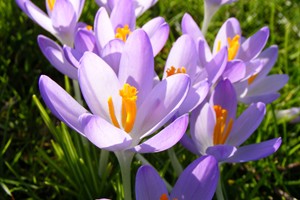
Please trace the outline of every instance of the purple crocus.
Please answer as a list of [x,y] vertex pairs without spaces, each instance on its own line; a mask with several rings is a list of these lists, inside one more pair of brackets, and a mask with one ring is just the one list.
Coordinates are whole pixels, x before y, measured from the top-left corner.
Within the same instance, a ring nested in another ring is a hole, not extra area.
[[[101,54],[104,50],[107,53],[106,45],[110,45],[109,49],[113,49],[113,52],[122,51],[122,46],[119,41],[126,42],[132,31],[136,30],[136,18],[134,12],[134,4],[133,0],[122,0],[117,3],[114,7],[110,15],[110,17],[104,7],[100,8],[96,15],[94,23],[94,28],[97,41],[98,48]],[[168,37],[169,33],[169,26],[162,17],[157,17],[147,22],[144,26],[140,27],[148,34],[153,48],[153,53],[155,57],[163,47]],[[104,55],[99,55],[102,57]]]
[[[178,74],[165,79],[158,83],[154,87],[154,61],[152,49],[150,41],[147,35],[143,30],[140,29],[133,32],[124,46],[120,61],[119,71],[118,74],[102,59],[92,52],[86,52],[82,58],[80,64],[78,71],[78,79],[82,94],[89,108],[90,112],[73,99],[67,92],[47,76],[41,76],[39,82],[39,86],[41,94],[46,104],[50,109],[54,115],[78,132],[99,148],[114,152],[118,159],[120,165],[125,194],[125,199],[131,199],[130,178],[130,166],[135,152],[144,153],[158,152],[168,149],[179,141],[185,132],[188,124],[188,115],[182,115],[158,133],[151,137],[150,136],[167,122],[176,112],[184,100],[188,91],[190,83],[190,78],[184,74]],[[143,139],[145,140],[140,144]]]
[[82,23],[77,23],[82,11],[85,0],[46,0],[47,14],[39,8],[29,0],[16,0],[16,2],[23,11],[34,21],[42,27],[53,35],[58,39],[59,39],[62,44],[67,44],[72,47],[75,31],[80,27],[87,26]]
[[178,200],[189,199],[195,199],[208,200],[212,199],[216,189],[219,177],[218,161],[212,156],[204,156],[199,158],[194,161],[182,172],[170,194],[169,194],[164,181],[160,177],[157,171],[153,167],[146,165],[139,168],[136,176],[135,191],[137,200],[170,200],[174,199]]
[[235,90],[229,80],[222,80],[217,85],[208,103],[206,103],[194,110],[192,113],[190,125],[190,132],[192,140],[183,144],[195,153],[202,155],[212,155],[216,157],[219,162],[243,162],[256,160],[267,156],[275,152],[280,146],[281,142],[281,138],[276,138],[256,144],[241,146],[239,146],[248,139],[259,125],[263,119],[265,114],[265,104],[260,102],[251,104],[237,119],[236,116],[237,102]]
[[[156,4],[158,0],[134,0],[134,8],[135,16],[138,17],[144,13],[147,10],[155,4]],[[113,9],[120,1],[121,0],[96,0],[97,4],[102,7],[105,7],[108,13],[111,13]]]
[[81,60],[80,67],[78,71],[78,78],[82,93],[88,106],[93,114],[90,113],[78,103],[59,86],[47,76],[41,76],[39,83],[41,94],[46,104],[57,117],[71,127],[86,137],[93,143],[100,148],[112,151],[117,151],[129,149],[137,152],[155,152],[164,150],[175,144],[181,137],[184,132],[187,125],[187,115],[182,116],[158,134],[139,145],[140,141],[157,130],[174,115],[186,96],[191,81],[187,75],[181,74],[167,78],[153,86],[153,78],[154,68],[153,55],[150,41],[145,32],[140,29],[132,33],[132,36],[125,45],[121,58],[120,66],[118,75],[112,70],[110,66],[95,54],[90,52],[85,53]]

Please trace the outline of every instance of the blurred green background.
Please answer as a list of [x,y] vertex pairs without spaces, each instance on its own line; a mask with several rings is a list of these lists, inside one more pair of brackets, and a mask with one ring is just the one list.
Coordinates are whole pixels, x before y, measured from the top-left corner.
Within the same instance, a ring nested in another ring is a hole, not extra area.
[[[97,167],[100,161],[100,150],[94,147],[64,126],[47,110],[43,119],[36,103],[32,100],[34,94],[39,100],[38,79],[41,74],[46,74],[63,86],[67,82],[63,76],[53,68],[42,54],[37,44],[37,35],[42,34],[54,39],[51,35],[30,20],[17,6],[13,0],[1,0],[0,5],[0,110],[0,199],[93,199],[103,197],[118,199],[122,198],[117,194],[121,189],[120,173],[114,155],[109,156],[109,163],[105,177],[99,177]],[[248,37],[264,26],[268,26],[270,30],[270,36],[266,47],[275,44],[279,45],[279,58],[271,73],[288,74],[290,78],[288,83],[280,92],[282,96],[268,107],[265,119],[260,127],[246,143],[253,143],[281,136],[283,141],[281,148],[274,155],[256,162],[251,162],[240,164],[225,164],[222,169],[222,177],[225,190],[228,199],[291,199],[300,198],[300,124],[292,124],[283,120],[277,120],[274,116],[274,110],[300,106],[300,0],[271,0],[267,1],[255,0],[239,0],[238,2],[222,7],[213,18],[206,36],[208,41],[211,45],[217,32],[224,21],[230,17],[235,17],[240,21],[244,37]],[[157,72],[162,70],[172,44],[181,34],[180,25],[182,16],[186,12],[190,13],[200,26],[203,18],[203,1],[197,0],[160,0],[157,4],[139,18],[137,24],[141,26],[153,17],[162,16],[170,24],[171,30],[169,39],[164,49],[156,58],[156,68]],[[177,178],[168,160],[168,153],[164,152],[145,156],[172,185]],[[93,0],[87,0],[81,19],[91,25],[98,7]],[[183,166],[187,166],[195,157],[177,144],[174,150]],[[137,158],[133,164],[133,177],[141,163]],[[33,0],[40,8],[45,9],[45,2],[40,0]],[[46,127],[44,119],[50,123]],[[79,147],[86,148],[86,152]]]

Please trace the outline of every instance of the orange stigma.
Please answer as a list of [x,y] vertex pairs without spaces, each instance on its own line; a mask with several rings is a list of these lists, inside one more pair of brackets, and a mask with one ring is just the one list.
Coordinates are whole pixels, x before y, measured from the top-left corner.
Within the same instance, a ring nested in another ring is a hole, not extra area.
[[166,70],[167,76],[167,77],[171,76],[175,74],[181,73],[185,74],[186,72],[186,68],[185,67],[177,68],[177,69],[173,66],[172,66]]
[[129,27],[126,23],[123,28],[119,27],[116,29],[115,39],[116,38],[123,40],[125,43],[126,41],[128,36],[131,32]]
[[214,108],[216,116],[216,123],[214,129],[213,140],[213,144],[215,145],[224,144],[232,128],[233,123],[233,119],[232,118],[230,119],[228,124],[226,124],[226,121],[228,112],[225,108],[224,110],[220,105],[215,105]]

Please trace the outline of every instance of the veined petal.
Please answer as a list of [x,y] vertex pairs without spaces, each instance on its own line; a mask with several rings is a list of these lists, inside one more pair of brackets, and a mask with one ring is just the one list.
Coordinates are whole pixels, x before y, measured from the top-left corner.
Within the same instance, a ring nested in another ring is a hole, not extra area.
[[258,55],[264,47],[266,43],[269,36],[269,29],[266,27],[264,27],[261,29],[252,36],[248,38],[248,39],[241,44],[238,54],[237,53],[237,58],[243,60],[243,61],[247,61],[250,60]]
[[[63,48],[63,54],[67,61],[73,66],[78,69],[79,67],[79,62],[81,58],[83,55],[84,54],[66,45],[64,45]],[[76,80],[78,75],[77,73],[77,69],[76,71]]]
[[171,49],[167,60],[166,63],[164,71],[164,78],[168,76],[167,75],[166,71],[171,67],[179,68],[184,67],[186,70],[186,72],[190,77],[192,81],[196,72],[197,56],[197,52],[195,43],[192,38],[188,35],[181,35],[183,36],[179,37],[173,45]]
[[244,146],[238,148],[234,155],[226,160],[225,162],[234,163],[253,161],[260,159],[261,159],[270,155],[277,151],[280,146],[282,141],[281,138],[273,138],[275,139],[268,140],[257,144],[253,144]]
[[84,114],[80,117],[80,121],[82,126],[83,131],[86,136],[93,144],[102,149],[104,149],[110,151],[118,151],[127,149],[131,144],[132,140],[132,139],[129,134],[110,123],[98,116],[89,114]]
[[[190,80],[188,76],[184,74],[175,74],[175,75],[168,77],[157,84],[148,95],[138,110],[134,129],[132,130],[132,134],[139,135],[135,137],[145,137],[152,133],[159,128],[164,124],[173,116],[180,106],[185,98],[187,94],[190,84]],[[143,134],[143,136],[140,135]]]
[[132,32],[125,44],[121,57],[119,71],[118,76],[121,84],[128,83],[133,86],[138,90],[138,94],[137,105],[140,105],[142,103],[153,87],[154,67],[154,61],[152,49],[151,44],[149,38],[143,29],[139,29]]
[[24,13],[28,14],[29,17],[42,27],[49,32],[54,35],[57,33],[55,29],[53,28],[51,19],[40,9],[30,1],[25,1],[24,6],[26,10],[26,12]]
[[106,63],[114,70],[117,75],[119,72],[120,61],[124,46],[124,42],[118,39],[114,39],[110,41],[109,41],[107,45],[103,48],[101,56]]
[[239,101],[240,101],[246,104],[250,104],[256,102],[261,102],[266,104],[270,103],[274,101],[278,98],[280,97],[280,93],[276,92],[271,93],[261,94],[251,96],[250,94],[249,96],[247,95],[240,98],[239,97]]
[[153,53],[154,57],[159,53],[165,44],[168,38],[169,34],[169,25],[165,22],[164,18],[160,17],[156,17],[145,24],[142,28],[147,34],[149,36],[151,44],[153,49]]
[[191,138],[186,134],[184,134],[180,141],[180,144],[186,148],[188,150],[194,154],[199,155],[201,155],[196,147],[196,146]]
[[161,178],[156,170],[152,167],[148,165],[142,165],[138,170],[136,175],[135,188],[136,200],[155,200],[153,199],[159,200],[162,194],[166,194],[168,197],[168,191],[165,184]]
[[216,120],[213,108],[211,107],[209,103],[205,103],[203,106],[201,105],[192,112],[190,120],[190,131],[191,137],[197,148],[199,152],[203,155],[205,155],[206,151],[206,150],[209,146],[213,146],[213,139],[214,129],[216,122]]
[[118,3],[115,4],[112,10],[110,17],[112,25],[114,30],[119,27],[123,27],[127,24],[132,32],[135,28],[136,19],[134,11],[134,4],[133,0],[119,0]]
[[170,148],[173,146],[181,139],[185,132],[187,128],[188,124],[188,114],[186,114],[178,118],[165,128],[161,131],[152,137],[141,144],[133,148],[132,150],[138,153],[145,153],[160,152]]
[[45,57],[48,59],[52,66],[54,66],[57,70],[73,79],[77,80],[78,78],[77,72],[77,68],[71,65],[66,59],[64,55],[63,50],[59,45],[52,40],[42,35],[38,35],[38,43],[41,50]]
[[261,52],[257,58],[262,64],[263,66],[262,70],[260,72],[257,77],[258,78],[267,76],[267,75],[270,71],[274,65],[278,57],[278,47],[275,45],[274,45]]
[[217,145],[209,147],[206,150],[206,154],[214,156],[218,161],[218,162],[222,162],[231,157],[237,150],[237,148],[233,146],[224,144],[226,145]]
[[77,18],[77,22],[78,21],[82,12],[83,7],[85,3],[85,0],[77,0],[75,1],[71,1],[71,2],[76,13]]
[[113,28],[112,24],[108,15],[107,12],[104,7],[101,7],[98,11],[95,18],[94,25],[94,29],[97,43],[98,47],[98,50],[101,51],[107,43],[111,40],[115,38],[115,32]]
[[80,115],[89,112],[84,108],[72,97],[62,88],[52,80],[48,77],[44,75],[42,75],[39,80],[39,87],[41,95],[48,108],[52,111],[52,113],[62,121],[64,122],[70,127],[76,131],[84,136],[83,130],[78,120]]
[[197,199],[201,196],[201,200],[211,200],[216,190],[217,185],[219,178],[219,174],[218,163],[213,156],[202,156],[194,161],[183,171],[175,185],[170,195],[170,199]]
[[[112,96],[115,112],[115,113],[121,113],[121,98],[119,95],[119,91],[121,88],[119,81],[115,73],[108,64],[95,54],[91,52],[86,52],[83,56],[80,63],[79,73],[79,82],[82,93],[87,104],[93,113],[98,115],[104,119],[110,122],[110,116],[109,112],[108,99]],[[116,116],[119,122],[120,120],[120,115],[118,114]]]
[[227,139],[226,144],[229,144],[233,146],[237,146],[241,145],[244,141],[248,139],[257,128],[260,124],[264,117],[266,111],[265,106],[265,104],[258,102],[260,103],[255,103],[250,105],[235,121],[233,124],[232,130]]

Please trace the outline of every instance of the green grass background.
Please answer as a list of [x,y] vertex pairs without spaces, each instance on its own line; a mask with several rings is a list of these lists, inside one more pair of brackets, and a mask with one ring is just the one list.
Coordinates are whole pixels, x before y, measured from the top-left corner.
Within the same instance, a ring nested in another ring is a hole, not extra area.
[[[38,79],[41,74],[46,74],[68,89],[68,80],[53,68],[41,53],[36,41],[37,35],[42,34],[54,38],[34,23],[18,8],[13,0],[2,0],[0,4],[0,133],[0,199],[93,199],[103,197],[115,199],[122,199],[122,188],[118,164],[113,154],[110,154],[105,174],[100,177],[98,171],[99,161],[106,158],[101,157],[101,151],[59,122],[47,109],[43,110],[42,104],[38,104],[40,97],[37,85]],[[277,44],[279,48],[279,58],[271,73],[288,74],[290,78],[288,84],[280,91],[282,96],[268,107],[265,119],[260,127],[246,143],[253,143],[281,136],[283,141],[281,148],[273,155],[259,161],[240,164],[227,164],[222,166],[222,179],[227,199],[287,199],[300,198],[300,125],[277,120],[274,116],[274,110],[300,106],[300,0],[271,0],[267,1],[257,0],[240,0],[233,4],[222,7],[212,20],[207,33],[207,40],[211,45],[218,30],[224,21],[230,17],[235,17],[240,21],[244,36],[248,37],[264,26],[268,26],[270,30],[270,37],[266,46]],[[156,68],[157,72],[161,71],[173,42],[181,35],[180,24],[183,14],[188,11],[200,26],[203,18],[203,2],[199,0],[160,0],[155,6],[138,19],[137,25],[142,25],[150,19],[157,16],[163,16],[171,27],[170,37],[165,47],[156,59]],[[177,178],[169,160],[167,152],[143,156],[152,163],[172,186]],[[87,0],[81,20],[93,25],[93,20],[98,7],[93,0]],[[180,161],[185,168],[196,157],[184,149],[180,145],[176,145],[174,149]],[[132,168],[133,181],[137,169],[142,162],[135,158]],[[33,0],[39,7],[44,8],[44,1]]]

